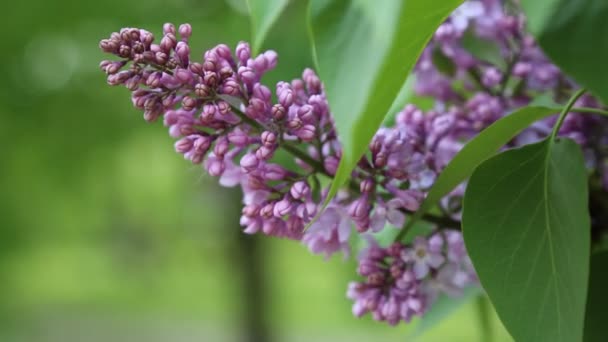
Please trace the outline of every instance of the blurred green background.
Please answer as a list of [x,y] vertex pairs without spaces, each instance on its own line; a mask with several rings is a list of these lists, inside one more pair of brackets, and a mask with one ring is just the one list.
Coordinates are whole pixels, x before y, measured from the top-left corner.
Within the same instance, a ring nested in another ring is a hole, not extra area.
[[[230,44],[249,39],[249,24],[240,0],[100,1],[36,1],[4,2],[0,104],[0,341],[399,341],[403,341],[415,327],[402,325],[396,328],[353,317],[345,293],[347,282],[355,278],[355,263],[336,257],[327,262],[293,242],[243,235],[239,228],[240,196],[238,192],[217,188],[215,181],[177,155],[164,126],[147,124],[131,105],[127,89],[108,87],[98,65],[103,56],[98,50],[98,41],[123,26],[142,27],[159,34],[164,22],[191,23],[195,31],[191,43],[194,57],[221,41]],[[303,19],[304,1],[293,1],[265,45],[280,52],[279,67],[267,77],[269,82],[297,77],[303,68],[312,64]],[[417,341],[481,341],[480,325],[473,302],[423,335]],[[508,340],[496,318],[492,318],[498,340]]]

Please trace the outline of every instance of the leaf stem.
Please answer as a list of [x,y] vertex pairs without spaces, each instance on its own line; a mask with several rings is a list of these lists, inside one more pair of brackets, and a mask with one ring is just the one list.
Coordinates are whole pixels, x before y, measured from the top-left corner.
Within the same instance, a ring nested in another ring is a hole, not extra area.
[[575,92],[572,96],[568,101],[566,105],[563,109],[558,119],[553,128],[550,138],[551,142],[555,140],[560,129],[566,117],[574,105],[575,102],[586,92],[586,88],[582,88]]

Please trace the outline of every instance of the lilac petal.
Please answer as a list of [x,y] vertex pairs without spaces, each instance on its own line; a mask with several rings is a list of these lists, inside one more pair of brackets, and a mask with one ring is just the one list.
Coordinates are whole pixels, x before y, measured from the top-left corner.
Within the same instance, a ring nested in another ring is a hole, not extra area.
[[425,277],[429,272],[429,267],[426,263],[422,262],[416,262],[414,265],[413,269],[415,276],[416,274],[416,279],[421,279]]
[[445,259],[443,255],[439,254],[434,254],[434,253],[428,255],[427,264],[436,269],[444,263]]

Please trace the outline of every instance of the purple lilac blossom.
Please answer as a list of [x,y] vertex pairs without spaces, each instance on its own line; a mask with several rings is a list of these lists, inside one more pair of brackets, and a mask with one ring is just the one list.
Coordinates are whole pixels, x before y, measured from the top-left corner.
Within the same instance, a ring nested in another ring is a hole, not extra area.
[[[160,119],[175,140],[174,149],[227,187],[239,186],[243,192],[243,208],[240,222],[246,234],[262,234],[299,240],[313,252],[328,257],[340,251],[348,255],[354,226],[357,233],[380,232],[387,226],[401,228],[411,212],[415,211],[439,174],[466,142],[492,123],[543,94],[561,103],[577,86],[546,58],[534,40],[525,30],[525,18],[520,11],[506,10],[501,0],[469,0],[457,9],[438,29],[434,37],[422,54],[415,69],[417,96],[433,98],[433,107],[424,109],[408,103],[396,116],[394,127],[381,127],[369,144],[369,150],[353,171],[348,185],[320,212],[328,190],[323,184],[335,174],[341,157],[341,150],[322,82],[312,69],[306,69],[299,78],[269,88],[261,82],[264,74],[277,66],[278,54],[271,50],[254,57],[247,42],[240,42],[234,50],[221,44],[205,52],[200,60],[191,57],[189,44],[192,34],[191,25],[164,24],[162,38],[156,43],[153,34],[143,29],[125,28],[100,42],[100,49],[119,58],[100,62],[109,85],[124,85],[131,93],[133,105],[143,111],[144,120],[151,122]],[[461,233],[447,228],[458,228],[436,224],[431,236],[419,236],[410,243],[396,243],[384,249],[373,242],[360,257],[358,272],[366,280],[349,285],[348,296],[354,301],[353,312],[357,317],[370,312],[375,319],[394,324],[425,314],[439,295],[458,296],[464,287],[476,284],[475,274],[465,249]],[[568,115],[559,133],[577,141],[584,149],[589,168],[594,169],[608,190],[607,150],[598,149],[608,141],[606,119],[587,115]],[[497,63],[478,59],[461,43],[466,35],[495,42],[504,61]],[[465,184],[461,184],[442,200],[439,207],[445,218],[459,223]],[[549,135],[555,117],[534,124],[509,143],[509,147],[535,142]],[[433,56],[438,50],[455,65],[455,71],[447,75],[434,65]],[[297,168],[286,168],[276,154],[281,149],[292,154]],[[575,106],[600,107],[595,98],[587,95],[578,100]],[[303,230],[319,214],[318,219]]]

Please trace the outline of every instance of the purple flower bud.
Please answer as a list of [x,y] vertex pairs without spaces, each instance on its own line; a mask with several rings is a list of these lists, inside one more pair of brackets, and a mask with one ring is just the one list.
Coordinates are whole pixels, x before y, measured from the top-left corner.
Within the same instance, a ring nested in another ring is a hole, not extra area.
[[238,68],[238,73],[239,77],[242,82],[248,85],[252,85],[253,83],[257,81],[257,76],[254,70],[248,67],[242,66]]
[[270,148],[265,146],[261,146],[256,150],[255,155],[256,156],[258,160],[268,160],[271,158],[272,158],[274,152],[274,148]]
[[287,127],[291,130],[299,130],[302,126],[303,125],[302,121],[298,118],[295,118],[287,122]]
[[372,191],[375,187],[374,181],[373,180],[368,178],[369,179],[364,179],[360,184],[360,191],[365,194],[368,194],[372,192]]
[[191,150],[193,146],[193,140],[189,137],[184,137],[176,142],[174,145],[176,152],[183,154]]
[[180,41],[179,43],[178,41],[175,51],[177,56],[181,62],[182,65],[187,66],[189,62],[190,48],[186,42],[182,41]]
[[295,199],[305,199],[310,193],[310,188],[308,184],[306,182],[302,181],[297,181],[299,182],[294,183],[290,190],[290,192],[291,196]]
[[177,41],[174,35],[169,33],[164,36],[161,40],[160,44],[160,48],[163,52],[168,53],[169,53],[176,47]]
[[224,101],[218,101],[217,103],[217,107],[220,114],[222,115],[226,115],[230,113],[232,109],[228,103]]
[[241,65],[246,65],[247,61],[251,56],[251,52],[249,44],[245,42],[239,42],[236,48],[236,55],[239,60]]
[[189,84],[193,81],[193,77],[192,72],[186,69],[178,68],[174,73],[176,78],[183,84]]
[[335,175],[336,172],[339,164],[339,160],[335,157],[333,156],[329,156],[324,159],[324,167],[327,172],[331,175]]
[[315,115],[313,111],[313,107],[309,105],[304,105],[298,109],[297,114],[300,119],[305,123],[313,123],[315,119]]
[[188,40],[192,33],[192,28],[190,24],[186,23],[179,26],[179,33],[183,40]]
[[240,161],[240,164],[242,168],[245,173],[249,173],[257,169],[258,165],[259,165],[259,161],[255,155],[250,153],[243,156]]
[[255,97],[266,102],[270,102],[272,97],[272,94],[269,88],[259,83],[255,83],[253,87],[253,97]]
[[276,104],[272,107],[271,112],[272,116],[275,120],[280,121],[285,117],[286,111],[284,107],[280,104]]
[[234,80],[232,79],[228,79],[223,83],[221,91],[224,94],[235,96],[239,96],[240,94],[240,87],[238,83]]
[[267,219],[273,217],[274,213],[274,203],[270,202],[263,206],[260,210],[260,216]]
[[203,65],[195,62],[196,63],[190,63],[189,68],[189,70],[195,74],[199,75],[203,75],[204,72]]
[[173,36],[176,32],[175,27],[172,23],[165,23],[163,26],[163,32],[165,35],[168,34],[173,34]]
[[292,209],[292,205],[288,199],[283,199],[275,204],[273,209],[273,213],[275,217],[280,218],[291,213]]
[[207,161],[206,169],[211,176],[221,176],[225,169],[225,165],[223,160],[218,159],[217,157],[213,156],[210,155]]
[[263,53],[264,56],[267,61],[268,65],[267,68],[268,70],[273,69],[275,68],[278,62],[278,55],[275,51],[271,50],[269,50]]
[[203,82],[210,87],[214,87],[217,85],[218,81],[218,77],[216,73],[214,72],[205,72],[203,78]]
[[223,136],[219,138],[218,139],[214,147],[214,154],[218,156],[219,157],[223,157],[228,151],[230,147],[229,142],[227,137]]
[[315,136],[316,128],[312,125],[308,124],[303,126],[295,132],[296,137],[297,136],[304,141],[305,141],[309,142],[314,140]]
[[279,165],[275,164],[266,164],[264,167],[264,178],[271,181],[283,180],[287,176],[287,172],[284,168]]
[[206,98],[210,97],[212,93],[212,90],[208,85],[202,83],[196,84],[195,89],[195,95],[201,98]]
[[228,137],[229,142],[238,147],[243,147],[247,146],[249,142],[249,138],[247,134],[241,130],[240,129],[236,129],[228,133],[227,137]]
[[223,59],[229,61],[233,60],[232,59],[232,54],[230,49],[227,45],[223,44],[218,44],[214,49],[218,56]]
[[263,145],[267,147],[271,147],[275,145],[276,141],[276,137],[277,138],[275,133],[268,131],[264,131],[261,135],[261,141]]
[[182,108],[187,111],[190,111],[197,107],[197,100],[188,96],[185,96],[182,100]]
[[146,85],[150,87],[151,88],[157,88],[160,86],[160,82],[162,74],[160,72],[156,72],[149,75],[146,80]]

